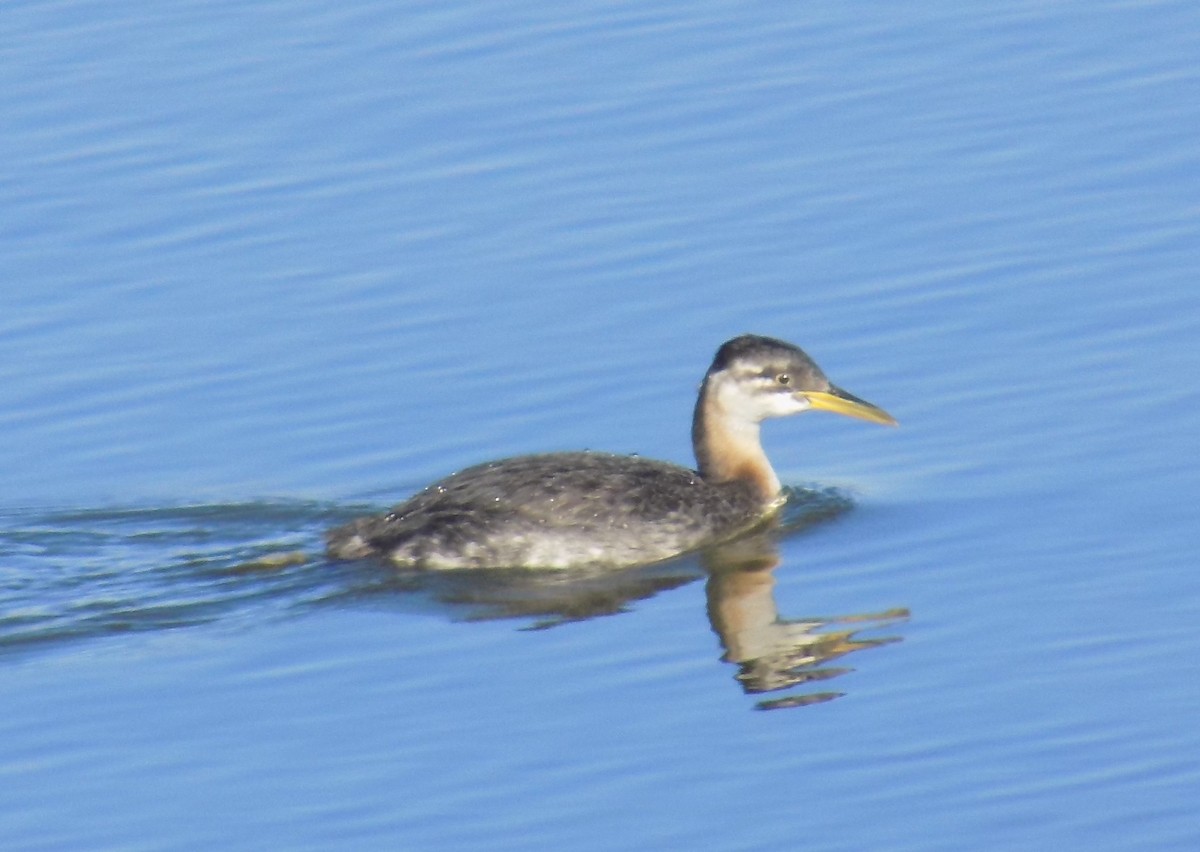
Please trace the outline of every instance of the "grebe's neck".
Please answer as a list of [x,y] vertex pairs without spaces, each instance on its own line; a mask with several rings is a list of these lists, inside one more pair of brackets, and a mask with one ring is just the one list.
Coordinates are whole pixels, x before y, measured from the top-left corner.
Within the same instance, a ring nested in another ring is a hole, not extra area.
[[775,503],[781,492],[781,484],[762,447],[760,436],[760,422],[738,415],[720,386],[706,380],[700,392],[694,413],[692,431],[693,446],[700,475],[710,483],[744,481],[753,485],[765,504]]

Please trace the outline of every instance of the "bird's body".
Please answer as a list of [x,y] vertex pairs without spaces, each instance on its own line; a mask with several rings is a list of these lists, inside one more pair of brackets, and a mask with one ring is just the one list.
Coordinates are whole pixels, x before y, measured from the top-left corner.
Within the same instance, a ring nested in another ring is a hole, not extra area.
[[744,529],[762,518],[762,507],[748,484],[738,481],[710,486],[695,471],[661,461],[600,453],[580,452],[521,456],[471,467],[430,486],[387,514],[360,519],[330,541],[336,556],[351,557],[385,553],[395,562],[430,568],[497,566],[569,567],[580,564],[636,564],[661,560]]
[[360,518],[329,533],[328,552],[335,558],[387,557],[397,564],[420,568],[624,566],[654,562],[730,538],[762,522],[784,503],[780,483],[761,448],[758,425],[762,419],[820,407],[882,423],[895,423],[886,413],[835,388],[801,349],[780,341],[748,335],[724,343],[704,379],[693,419],[693,442],[698,470],[638,457],[586,452],[521,456],[471,467],[430,486],[385,514]]

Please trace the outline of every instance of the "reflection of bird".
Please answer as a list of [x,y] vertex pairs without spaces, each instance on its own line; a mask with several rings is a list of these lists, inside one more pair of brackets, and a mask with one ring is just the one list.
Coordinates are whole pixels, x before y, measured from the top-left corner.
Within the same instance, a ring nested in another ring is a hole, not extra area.
[[[710,622],[726,650],[723,660],[739,664],[737,679],[748,694],[759,694],[830,679],[846,673],[849,669],[827,666],[829,662],[846,654],[899,641],[898,637],[864,638],[857,635],[864,629],[882,627],[909,616],[908,610],[900,608],[884,612],[843,617],[790,620],[779,617],[773,592],[774,578],[770,567],[748,570],[737,567],[710,573],[706,589]],[[818,703],[840,697],[841,692],[819,692],[793,695],[760,703],[760,709]]]
[[722,344],[705,376],[695,408],[692,431],[697,471],[650,459],[588,452],[521,456],[469,468],[432,485],[384,515],[361,518],[328,533],[328,553],[335,558],[386,557],[399,564],[425,568],[499,567],[619,566],[649,563],[728,538],[759,523],[784,503],[780,483],[761,446],[759,425],[763,419],[820,409],[885,424],[896,423],[886,412],[833,386],[805,352],[786,342],[747,334]]
[[[781,618],[776,603],[774,569],[780,561],[773,536],[765,529],[704,551],[701,560],[709,574],[706,586],[707,609],[710,623],[725,651],[722,660],[739,665],[736,677],[746,694],[764,694],[829,680],[852,670],[828,665],[832,660],[850,653],[899,641],[899,637],[870,638],[859,635],[864,630],[881,628],[909,617],[908,609],[898,608],[879,613],[797,620]],[[831,700],[845,694],[837,691],[799,692],[759,701],[755,707],[765,710],[814,704]],[[837,505],[818,500],[808,505],[808,513],[797,518],[801,527],[817,521]]]

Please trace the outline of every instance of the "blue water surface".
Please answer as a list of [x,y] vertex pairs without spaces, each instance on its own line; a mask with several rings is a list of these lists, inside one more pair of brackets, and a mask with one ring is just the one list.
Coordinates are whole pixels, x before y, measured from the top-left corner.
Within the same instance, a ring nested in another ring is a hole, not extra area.
[[[1196,849],[1200,784],[1198,577],[1200,301],[1199,9],[1188,3],[815,4],[637,3],[83,2],[12,2],[0,15],[0,789],[0,840],[5,849],[1010,849]],[[324,561],[321,531],[470,463],[524,452],[591,447],[691,463],[688,426],[697,383],[720,341],[749,330],[802,344],[837,383],[893,412],[898,431],[816,414],[766,425],[767,451],[794,495],[789,536],[611,577],[408,577],[381,565]]]

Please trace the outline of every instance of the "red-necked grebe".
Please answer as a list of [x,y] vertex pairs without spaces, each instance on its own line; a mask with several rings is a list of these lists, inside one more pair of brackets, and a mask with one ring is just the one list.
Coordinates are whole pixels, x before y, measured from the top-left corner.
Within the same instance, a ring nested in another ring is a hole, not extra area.
[[817,408],[882,424],[896,425],[888,413],[832,385],[812,359],[792,343],[746,334],[722,344],[705,376],[694,411],[692,435],[697,471],[657,460],[592,452],[571,452],[521,456],[471,467],[434,484],[383,515],[360,518],[328,533],[328,555],[342,559],[385,557],[400,565],[423,568],[627,566],[654,562],[733,537],[763,521],[785,503],[781,485],[760,443],[760,422]]

